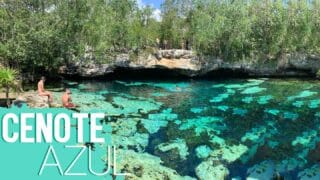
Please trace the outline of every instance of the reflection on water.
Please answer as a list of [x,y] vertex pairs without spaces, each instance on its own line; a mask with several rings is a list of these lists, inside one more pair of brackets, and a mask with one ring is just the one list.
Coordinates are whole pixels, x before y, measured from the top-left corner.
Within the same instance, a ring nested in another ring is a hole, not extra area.
[[161,158],[165,166],[174,169],[181,175],[205,179],[209,171],[222,171],[221,173],[228,174],[228,178],[242,178],[247,177],[258,178],[270,178],[276,175],[292,179],[301,178],[311,178],[320,179],[320,167],[317,163],[320,159],[320,140],[319,136],[320,128],[320,83],[316,81],[294,80],[249,79],[243,80],[208,81],[203,80],[178,82],[170,81],[132,81],[95,82],[89,81],[78,83],[65,82],[67,86],[72,88],[74,102],[81,105],[81,110],[98,109],[107,113],[110,117],[108,121],[113,127],[113,143],[123,149],[131,149],[139,153],[148,153]]

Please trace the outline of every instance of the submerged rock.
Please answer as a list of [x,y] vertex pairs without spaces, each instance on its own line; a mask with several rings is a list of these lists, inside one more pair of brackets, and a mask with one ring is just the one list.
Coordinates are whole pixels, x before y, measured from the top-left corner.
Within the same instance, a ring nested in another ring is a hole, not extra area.
[[220,145],[221,147],[224,146],[225,146],[225,140],[222,138],[214,135],[214,136],[211,137],[210,141],[211,143]]
[[225,87],[229,89],[244,90],[245,88],[245,91],[247,87],[247,89],[250,88],[256,88],[252,86],[258,86],[264,82],[265,82],[265,79],[250,79],[248,80],[247,81],[247,82],[240,84],[233,84],[225,85]]
[[143,113],[147,113],[154,110],[158,110],[161,106],[162,104],[157,102],[145,100],[139,100],[131,99],[123,97],[113,97],[113,103],[121,107],[123,113],[126,114],[133,113],[137,113],[141,112]]
[[301,167],[308,163],[308,159],[310,163],[311,162],[317,162],[319,159],[319,155],[318,150],[319,146],[318,145],[320,141],[320,138],[318,134],[320,128],[319,127],[316,129],[310,129],[308,130],[303,132],[302,135],[296,137],[296,139],[292,141],[291,145],[294,147],[301,147],[304,149],[294,155],[298,158],[296,159],[290,160],[296,162],[298,163],[291,163],[295,166],[291,166],[292,168]]
[[269,102],[269,101],[273,99],[273,96],[269,95],[265,96],[260,96],[258,100],[258,104],[265,105],[263,104],[268,104]]
[[226,111],[229,109],[229,106],[223,105],[219,105],[221,106],[217,106],[217,110],[218,109],[225,112]]
[[248,104],[250,103],[255,99],[253,97],[246,97],[242,99],[242,103],[243,102]]
[[157,148],[158,149],[162,152],[166,152],[170,151],[175,150],[179,153],[180,159],[185,160],[186,160],[188,155],[189,155],[188,148],[187,144],[186,144],[185,140],[181,139],[178,139],[171,141],[167,143],[163,143],[158,145]]
[[196,148],[196,153],[197,157],[203,159],[209,157],[210,153],[212,150],[211,148],[206,145],[203,145]]
[[253,128],[252,127],[251,131],[248,131],[241,139],[242,142],[251,141],[256,143],[260,143],[265,140],[264,139],[263,137],[267,132],[267,127],[263,126],[259,126],[261,127]]
[[221,102],[228,98],[230,94],[226,93],[222,94],[219,94],[219,95],[215,97],[210,100],[211,103],[216,103]]
[[301,162],[301,160],[297,160],[296,158],[287,158],[289,159],[285,159],[280,162],[280,163],[276,165],[276,171],[280,173],[283,173],[288,172],[294,170],[299,167],[303,166],[305,163],[306,162]]
[[148,119],[141,119],[141,123],[142,123],[145,129],[147,129],[147,130],[150,134],[154,134],[154,133],[158,132],[161,127],[166,127],[168,123],[167,121],[163,121],[161,120],[157,121],[153,121]]
[[308,130],[310,131],[306,131],[302,133],[302,136],[298,136],[293,142],[292,140],[292,146],[295,146],[299,144],[303,146],[303,147],[307,147],[311,146],[311,147],[316,145],[315,142],[311,142],[313,141],[317,141],[315,140],[320,139],[318,136],[318,132],[315,130]]
[[292,105],[299,108],[303,106],[304,104],[304,102],[302,101],[296,101],[292,103]]
[[272,115],[277,116],[280,112],[280,110],[276,109],[267,109],[263,111]]
[[[127,82],[129,83],[122,81],[116,81],[116,82],[125,86],[148,86],[156,88],[161,88],[170,92],[177,92],[188,91],[189,89],[189,84],[187,83],[182,82],[180,83],[158,83],[140,82]],[[160,93],[160,96],[164,95],[161,93]],[[155,95],[159,95],[159,94],[156,93]]]
[[150,114],[148,115],[148,119],[141,119],[141,123],[147,131],[151,134],[158,132],[161,129],[159,128],[165,127],[168,125],[168,121],[172,121],[177,119],[178,117],[178,115],[173,113],[171,108],[169,108],[164,110],[159,113],[155,114]]
[[[258,148],[266,143],[266,140],[274,135],[279,133],[277,127],[276,129],[275,122],[273,121],[267,121],[267,123],[265,126],[261,126],[255,127],[248,131],[247,131],[245,135],[241,137],[241,142],[242,142],[247,145],[249,144],[250,145],[250,149],[241,157],[241,161],[244,163],[245,163],[256,154]],[[275,144],[270,144],[273,145]]]
[[248,88],[241,92],[241,94],[254,94],[259,93],[266,90],[266,88],[261,88],[257,86],[253,87]]
[[318,107],[320,103],[320,99],[316,99],[318,100],[311,100],[308,106],[309,108],[313,109],[318,108]]
[[226,129],[226,125],[223,121],[223,118],[219,117],[197,117],[199,118],[192,119],[188,119],[180,125],[179,129],[181,130],[194,129],[195,132],[197,136],[200,136],[201,133],[205,132],[208,134],[215,133],[220,134],[221,132],[222,131]]
[[245,116],[248,112],[248,110],[239,108],[234,108],[233,111],[233,115]]
[[238,144],[240,145],[234,145],[228,146],[230,145],[225,145],[219,148],[214,150],[210,153],[210,157],[214,160],[219,161],[225,161],[229,163],[233,162],[239,159],[242,155],[248,151],[248,147],[242,144]]
[[285,119],[289,119],[294,121],[295,120],[299,118],[299,114],[291,112],[284,112],[283,117]]
[[304,170],[298,174],[298,178],[302,180],[319,180],[320,178],[320,164],[317,164],[315,165],[310,168]]
[[248,180],[265,179],[273,179],[275,172],[275,166],[273,162],[271,161],[265,161],[252,167],[248,169],[247,174],[248,174],[247,179]]
[[189,110],[193,113],[198,114],[206,110],[208,108],[198,108],[194,107],[196,108],[192,108]]
[[129,137],[128,136],[112,135],[112,143],[114,146],[121,147],[125,149],[134,149],[139,152],[143,152],[148,144],[149,135],[148,134],[144,134],[136,133],[135,134]]
[[197,177],[201,180],[222,180],[226,178],[229,174],[229,170],[223,165],[221,164],[215,165],[214,163],[215,161],[208,159],[210,160],[204,161],[198,165],[196,169],[196,173]]
[[221,88],[227,85],[225,84],[216,84],[211,87],[216,88]]
[[164,97],[169,95],[165,93],[155,92],[157,93],[152,93],[151,96],[158,97]]
[[148,144],[149,140],[149,135],[145,133],[139,133],[138,134],[136,124],[137,126],[137,120],[128,118],[130,119],[118,119],[117,122],[111,123],[113,133],[112,134],[112,144],[117,147],[121,147],[124,149],[134,149],[137,151],[142,152]]
[[297,95],[296,96],[292,96],[288,97],[288,99],[289,101],[302,98],[306,98],[317,94],[317,92],[314,92],[309,90],[305,90],[303,91]]
[[174,113],[173,113],[171,108],[169,108],[164,110],[159,113],[153,114],[149,114],[148,117],[149,120],[158,121],[169,121],[176,120],[178,117],[178,115]]
[[163,180],[161,179],[183,180],[192,180],[193,178],[186,176],[181,176],[174,170],[169,168],[162,165],[161,166],[162,162],[159,157],[153,156],[147,153],[138,153],[131,150],[125,150],[119,149],[118,151],[117,149],[118,157],[118,168],[122,170],[122,172],[130,173],[131,175],[132,176],[127,176],[126,179],[143,180],[149,180],[156,179]]

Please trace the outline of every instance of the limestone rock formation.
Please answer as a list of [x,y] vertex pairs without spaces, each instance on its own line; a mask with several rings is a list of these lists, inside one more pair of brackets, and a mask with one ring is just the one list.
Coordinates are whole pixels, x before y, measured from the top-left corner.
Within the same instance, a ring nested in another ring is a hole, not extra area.
[[247,173],[248,175],[247,180],[264,179],[272,179],[274,177],[275,173],[275,164],[271,161],[264,161],[259,164],[255,165],[252,167],[248,169]]
[[49,102],[48,97],[44,96],[39,96],[37,92],[33,91],[29,91],[21,94],[16,98],[16,101],[21,101],[26,103],[29,107],[36,108],[49,108]]
[[130,173],[131,175],[132,176],[127,176],[126,179],[137,179],[141,180],[160,179],[164,179],[185,180],[189,180],[193,179],[193,178],[186,176],[181,176],[174,170],[161,165],[162,162],[159,157],[153,156],[147,153],[143,153],[143,154],[135,152],[131,150],[123,150],[119,149],[117,151],[119,159],[119,164],[117,164],[117,167],[126,173]]
[[131,70],[148,69],[166,69],[174,71],[177,71],[177,73],[189,76],[193,76],[198,74],[201,69],[201,63],[193,53],[192,51],[184,50],[160,50],[154,54],[144,55],[138,56],[136,60],[130,59],[129,54],[121,54],[117,55],[112,63],[108,64],[101,64],[95,61],[95,59],[90,56],[85,56],[91,58],[83,58],[79,61],[71,62],[69,65],[60,67],[58,72],[63,75],[75,75],[83,77],[95,77],[100,76],[107,75],[114,72],[119,68],[127,69]]
[[209,159],[210,160],[204,161],[196,168],[196,173],[197,177],[201,180],[217,180],[217,179],[221,180],[226,179],[226,178],[229,174],[229,171],[224,165],[220,164],[214,164],[215,161],[213,161]]
[[60,67],[59,72],[63,75],[67,75],[85,77],[95,77],[108,75],[115,72],[119,69],[124,69],[132,71],[139,70],[166,70],[171,71],[175,74],[190,77],[208,75],[215,72],[220,71],[239,73],[250,76],[315,76],[317,71],[320,69],[320,57],[315,55],[297,54],[286,54],[278,60],[267,60],[263,61],[251,60],[227,61],[217,57],[204,56],[196,55],[193,51],[189,50],[172,49],[170,50],[153,50],[156,52],[142,53],[133,58],[128,54],[119,54],[109,61],[112,63],[101,64],[97,62],[93,55],[86,53],[84,57],[77,61],[72,61],[69,65]]

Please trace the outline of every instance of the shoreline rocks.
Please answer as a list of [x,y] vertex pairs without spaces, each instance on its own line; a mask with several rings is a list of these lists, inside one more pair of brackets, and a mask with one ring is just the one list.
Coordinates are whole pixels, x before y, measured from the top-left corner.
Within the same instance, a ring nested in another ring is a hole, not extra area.
[[114,57],[111,63],[102,64],[97,62],[96,59],[90,56],[85,56],[78,61],[71,61],[72,63],[59,68],[59,74],[65,76],[74,77],[91,78],[108,76],[113,75],[122,71],[131,71],[135,73],[143,73],[143,70],[147,70],[154,71],[154,76],[159,75],[158,71],[167,71],[172,73],[172,75],[188,77],[199,77],[208,76],[212,77],[224,75],[228,76],[231,75],[240,74],[244,76],[261,77],[315,77],[317,72],[320,68],[320,58],[314,55],[300,54],[288,54],[283,56],[282,60],[251,61],[228,61],[215,57],[206,57],[196,55],[193,51],[189,50],[172,49],[170,50],[158,50],[152,53],[139,54],[133,57],[128,54],[120,54]]
[[30,92],[26,92],[19,95],[14,102],[16,101],[25,102],[29,107],[34,108],[48,108],[50,107],[48,97],[46,96],[39,96],[37,92],[33,91],[28,91]]
[[13,105],[20,107],[21,105],[25,103],[28,107],[33,108],[58,108],[62,107],[62,105],[56,102],[59,100],[60,100],[61,95],[60,94],[58,95],[55,93],[53,93],[54,98],[54,102],[49,103],[49,98],[46,96],[39,96],[37,92],[32,90],[33,91],[27,91],[19,94],[15,100],[13,101]]

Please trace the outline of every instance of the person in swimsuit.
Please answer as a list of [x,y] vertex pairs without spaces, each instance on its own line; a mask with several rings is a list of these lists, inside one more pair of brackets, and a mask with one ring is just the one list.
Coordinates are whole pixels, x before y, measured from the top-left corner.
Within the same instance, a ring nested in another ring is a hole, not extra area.
[[38,83],[38,92],[39,96],[48,96],[49,100],[49,102],[53,102],[53,97],[51,92],[45,90],[44,85],[44,84],[46,80],[46,79],[43,75]]
[[70,90],[70,89],[67,88],[65,91],[65,92],[62,96],[62,103],[63,107],[68,108],[75,108],[76,106],[72,103],[71,94],[72,94]]

